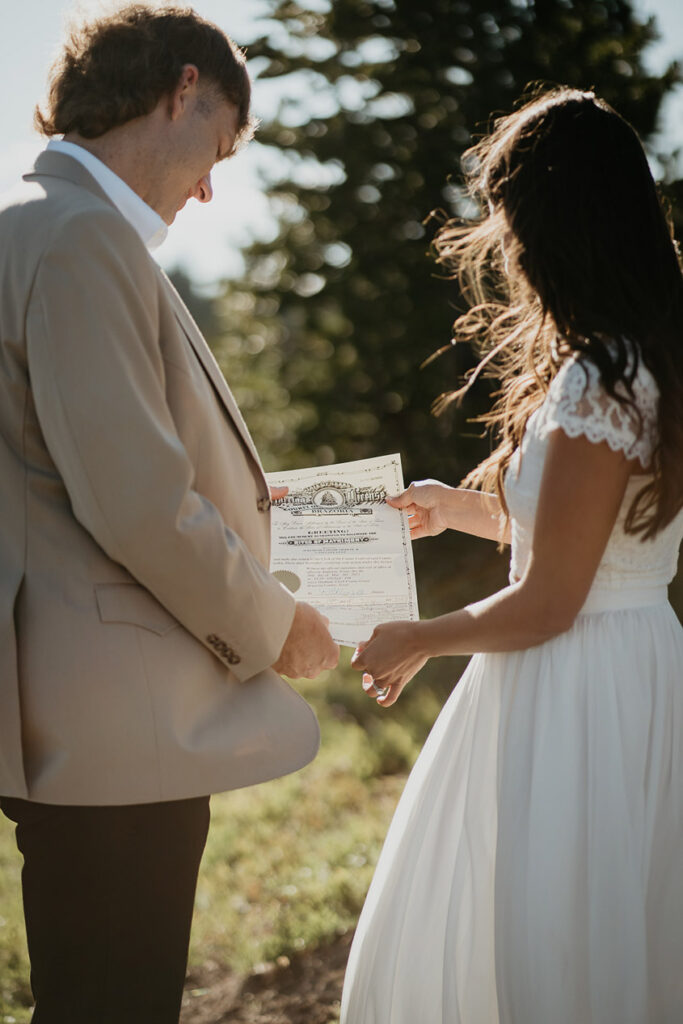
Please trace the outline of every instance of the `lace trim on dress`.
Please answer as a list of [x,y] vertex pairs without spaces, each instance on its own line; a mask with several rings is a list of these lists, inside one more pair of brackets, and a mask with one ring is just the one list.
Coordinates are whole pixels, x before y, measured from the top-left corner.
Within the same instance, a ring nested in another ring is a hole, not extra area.
[[[540,409],[536,426],[542,438],[554,429],[560,428],[570,437],[586,436],[593,443],[606,442],[613,451],[622,451],[629,459],[638,458],[644,470],[650,466],[657,441],[658,389],[654,379],[641,360],[633,383],[634,398],[637,410],[631,405],[623,405],[604,390],[597,365],[584,358],[572,357],[565,364],[551,383],[547,397]],[[616,387],[617,393],[628,397],[628,391],[620,381]]]

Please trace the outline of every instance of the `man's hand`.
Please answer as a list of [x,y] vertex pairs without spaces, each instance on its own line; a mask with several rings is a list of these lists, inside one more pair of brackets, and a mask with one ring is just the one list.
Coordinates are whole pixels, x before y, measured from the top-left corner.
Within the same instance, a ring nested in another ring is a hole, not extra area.
[[327,620],[310,605],[304,602],[298,602],[290,631],[277,661],[272,667],[275,671],[293,678],[315,678],[322,670],[335,668],[339,658],[339,648],[332,639],[327,628]]

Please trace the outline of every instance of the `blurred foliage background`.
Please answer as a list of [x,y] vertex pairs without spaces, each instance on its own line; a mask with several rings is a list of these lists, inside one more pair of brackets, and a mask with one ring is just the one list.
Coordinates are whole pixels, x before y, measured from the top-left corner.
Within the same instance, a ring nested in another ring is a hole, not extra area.
[[[407,480],[434,477],[455,483],[490,451],[491,442],[470,419],[488,407],[495,382],[478,382],[460,408],[436,419],[429,410],[436,395],[455,387],[475,358],[466,346],[448,346],[451,324],[462,304],[456,287],[436,266],[429,248],[437,223],[433,210],[452,217],[476,214],[461,187],[460,156],[485,131],[493,115],[510,111],[531,85],[541,82],[592,88],[635,125],[646,145],[653,139],[663,98],[681,82],[681,68],[673,63],[659,77],[646,73],[642,54],[657,35],[654,20],[641,18],[628,0],[337,0],[268,0],[264,32],[249,46],[250,68],[280,100],[275,117],[262,124],[254,144],[278,151],[278,175],[263,182],[279,227],[273,239],[245,250],[246,274],[225,284],[217,298],[200,297],[181,273],[174,277],[210,342],[251,428],[267,469],[351,460],[400,450]],[[416,549],[422,614],[453,606],[448,587],[455,565],[475,582],[479,571],[489,584],[495,552],[467,538],[445,537]],[[676,178],[677,154],[648,147],[680,231],[683,227],[683,182]],[[423,369],[423,361],[444,345],[447,351]]]
[[[489,451],[491,442],[470,419],[489,406],[495,381],[478,383],[461,407],[438,419],[429,412],[435,396],[456,386],[475,358],[467,346],[449,346],[451,325],[462,304],[457,287],[439,271],[429,251],[439,210],[449,217],[477,215],[461,188],[461,156],[488,127],[492,115],[509,112],[532,83],[567,84],[596,91],[633,123],[646,145],[679,231],[683,233],[683,181],[677,180],[677,153],[656,151],[654,142],[662,101],[681,82],[681,69],[673,63],[658,77],[646,72],[643,56],[657,29],[626,0],[464,0],[269,0],[270,17],[261,36],[248,47],[251,67],[280,100],[276,114],[261,125],[255,144],[278,153],[264,182],[278,226],[272,238],[245,250],[245,273],[210,298],[196,294],[188,278],[174,276],[209,340],[250,426],[268,469],[320,464],[401,452],[406,480],[436,477],[455,484]],[[258,954],[273,956],[321,941],[355,922],[402,781],[467,659],[439,659],[427,665],[388,714],[365,697],[345,655],[342,668],[303,690],[318,712],[323,730],[322,755],[294,779],[266,786],[243,834],[250,835],[266,806],[270,825],[277,823],[276,860],[260,873],[271,880],[269,895],[240,925],[264,934],[247,952],[229,948],[230,959],[245,963]],[[421,615],[437,614],[489,594],[507,581],[507,555],[488,542],[448,532],[414,546]],[[224,949],[209,920],[199,915],[194,949]],[[316,840],[283,854],[288,829]],[[226,915],[206,870],[201,880],[222,921]],[[683,578],[680,573],[671,591],[675,607],[683,618]],[[424,360],[444,345],[447,351],[423,369]],[[239,813],[241,796],[224,798]],[[284,800],[277,817],[271,803]]]

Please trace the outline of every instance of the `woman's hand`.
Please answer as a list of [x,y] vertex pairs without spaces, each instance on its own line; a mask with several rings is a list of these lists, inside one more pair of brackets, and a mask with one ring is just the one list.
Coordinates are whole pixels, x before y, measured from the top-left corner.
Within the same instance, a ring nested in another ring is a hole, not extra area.
[[435,480],[412,482],[408,488],[396,496],[387,498],[387,504],[394,508],[400,509],[408,513],[411,539],[415,540],[423,537],[436,536],[449,527],[445,512],[447,497],[454,489]]
[[420,644],[420,622],[399,621],[383,624],[375,628],[369,640],[360,644],[352,657],[352,667],[363,672],[363,688],[369,696],[377,699],[377,703],[384,707],[393,705],[406,685],[428,660],[428,654]]
[[289,486],[270,486],[270,495],[271,501],[275,501],[280,499],[286,496],[289,492]]
[[510,543],[510,526],[503,529],[502,510],[499,499],[495,495],[461,487],[455,488],[433,480],[426,480],[412,484],[400,494],[386,500],[390,506],[405,510],[409,516],[411,539],[437,535],[447,529],[456,530],[487,539]]

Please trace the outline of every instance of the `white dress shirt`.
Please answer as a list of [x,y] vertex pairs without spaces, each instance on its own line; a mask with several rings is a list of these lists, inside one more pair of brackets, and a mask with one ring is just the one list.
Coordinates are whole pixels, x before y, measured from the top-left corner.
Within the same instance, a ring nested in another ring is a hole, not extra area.
[[165,239],[168,232],[168,226],[160,216],[121,178],[99,159],[80,145],[62,140],[51,139],[46,146],[48,150],[59,152],[72,157],[80,162],[94,178],[121,213],[135,229],[149,250],[155,250]]

